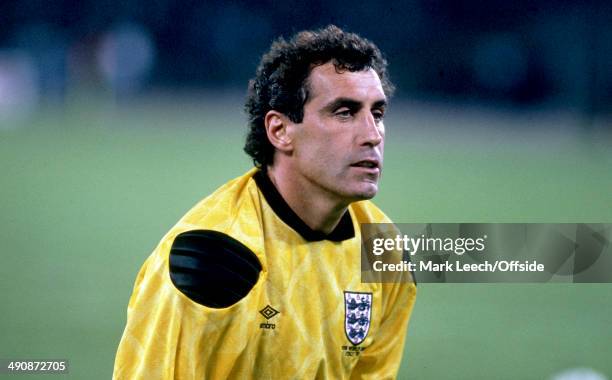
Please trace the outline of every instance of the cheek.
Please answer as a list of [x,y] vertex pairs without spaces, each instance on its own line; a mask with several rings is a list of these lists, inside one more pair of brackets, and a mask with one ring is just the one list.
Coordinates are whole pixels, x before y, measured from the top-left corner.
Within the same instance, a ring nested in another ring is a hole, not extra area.
[[320,176],[325,170],[329,161],[330,163],[329,150],[330,148],[326,146],[325,140],[321,139],[321,136],[317,136],[311,133],[305,133],[300,135],[295,146],[294,151],[296,162],[302,172],[307,173],[311,176]]
[[343,175],[343,172],[348,170],[347,166],[351,158],[351,135],[332,124],[318,123],[305,123],[302,128],[296,136],[295,142],[295,153],[301,167],[313,175],[316,174],[321,177],[337,177]]
[[305,125],[301,126],[304,128],[296,137],[295,151],[298,158],[303,161],[305,160],[317,162],[328,161],[332,155],[333,157],[333,152],[338,150],[338,148],[334,146],[334,139],[332,134],[325,130],[325,126],[314,124]]
[[336,167],[341,160],[341,153],[342,149],[333,144],[328,140],[318,140],[310,142],[312,143],[307,155],[308,162],[306,164],[314,165],[317,167],[314,169],[323,173],[333,171],[333,168]]

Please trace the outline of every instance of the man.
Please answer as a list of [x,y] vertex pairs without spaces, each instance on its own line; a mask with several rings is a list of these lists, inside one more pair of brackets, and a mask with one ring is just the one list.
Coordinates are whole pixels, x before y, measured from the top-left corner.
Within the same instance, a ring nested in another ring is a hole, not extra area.
[[323,30],[300,32],[289,41],[278,39],[263,57],[255,78],[251,81],[246,105],[250,126],[245,148],[257,167],[231,181],[195,206],[164,238],[140,270],[129,305],[127,325],[118,350],[114,372],[116,379],[146,378],[223,379],[395,378],[401,358],[409,318],[417,290],[411,280],[395,283],[360,283],[360,223],[389,223],[388,218],[368,200],[376,194],[383,163],[384,129],[383,118],[392,87],[388,80],[385,61],[375,44],[331,25]]

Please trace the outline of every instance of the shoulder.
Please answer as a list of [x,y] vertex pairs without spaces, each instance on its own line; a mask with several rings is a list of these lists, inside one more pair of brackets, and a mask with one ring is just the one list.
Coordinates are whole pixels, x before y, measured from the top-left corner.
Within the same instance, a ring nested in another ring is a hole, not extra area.
[[258,171],[255,167],[241,176],[231,180],[220,187],[211,194],[199,202],[181,218],[178,225],[200,226],[213,229],[224,230],[223,225],[228,223],[236,218],[241,207],[248,206],[251,200],[256,199],[253,195],[257,192],[256,184],[252,177]]
[[262,267],[258,258],[251,250],[238,240],[222,232],[211,230],[190,230],[178,234],[174,239],[171,246],[169,256],[169,266],[170,278],[174,286],[182,293],[195,302],[201,305],[214,308],[222,308],[231,306],[246,296],[258,281]]
[[[388,238],[393,239],[402,234],[400,230],[386,214],[371,201],[367,200],[358,202],[351,204],[351,210],[356,220],[360,225],[360,235],[363,242],[372,241],[377,238]],[[367,271],[367,275],[371,282],[392,283],[407,283],[411,286],[416,286],[416,281],[412,272],[383,272]],[[403,261],[410,261],[410,256],[401,251],[394,251],[386,256],[387,263],[399,263]],[[371,262],[375,261],[374,257],[370,257]]]
[[379,208],[371,201],[367,200],[366,201],[362,201],[351,204],[350,208],[355,217],[359,223],[393,223],[389,217]]

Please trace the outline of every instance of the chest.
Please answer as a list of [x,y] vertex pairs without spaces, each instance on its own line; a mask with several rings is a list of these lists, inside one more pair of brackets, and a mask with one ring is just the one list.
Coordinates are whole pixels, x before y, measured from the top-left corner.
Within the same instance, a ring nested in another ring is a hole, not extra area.
[[380,323],[381,315],[381,293],[378,284],[361,284],[359,245],[326,242],[303,244],[283,244],[275,241],[274,246],[266,250],[259,295],[256,303],[260,341],[282,349],[299,346],[310,352],[318,353],[327,358],[356,356],[369,345]]

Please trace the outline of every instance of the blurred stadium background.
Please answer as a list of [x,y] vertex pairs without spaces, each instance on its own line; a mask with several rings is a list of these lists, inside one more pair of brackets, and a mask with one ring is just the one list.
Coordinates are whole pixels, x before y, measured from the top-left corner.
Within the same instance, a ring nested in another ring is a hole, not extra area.
[[[388,115],[385,175],[377,203],[397,222],[612,222],[612,4],[605,1],[406,1],[389,4],[329,1],[306,4],[255,2],[87,1],[78,2],[21,0],[0,3],[0,238],[2,257],[0,268],[0,358],[69,359],[69,378],[106,379],[111,375],[115,351],[125,322],[127,302],[138,268],[166,231],[198,200],[251,166],[242,149],[246,119],[241,111],[246,85],[261,55],[274,37],[333,23],[374,40],[387,55],[398,90]],[[421,284],[400,374],[401,379],[548,379],[569,368],[589,368],[612,378],[612,287],[608,284]]]

